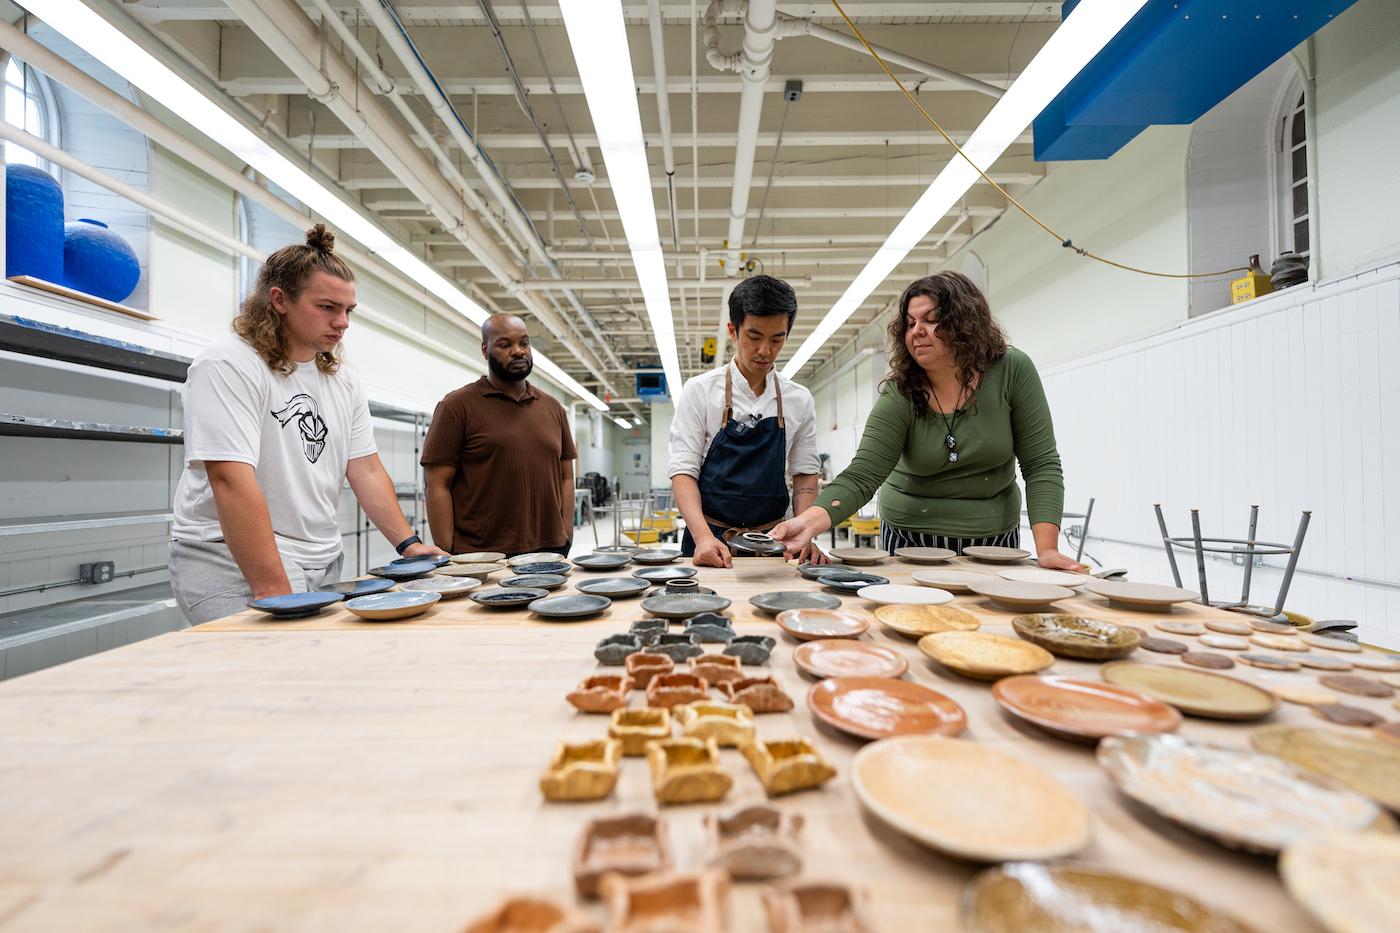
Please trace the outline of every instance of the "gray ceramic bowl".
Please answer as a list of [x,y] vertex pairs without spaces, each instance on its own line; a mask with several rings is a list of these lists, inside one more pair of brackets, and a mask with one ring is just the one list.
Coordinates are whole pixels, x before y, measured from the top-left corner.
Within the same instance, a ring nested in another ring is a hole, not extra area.
[[627,656],[642,650],[643,644],[635,634],[618,634],[606,637],[598,642],[594,651],[595,658],[604,665],[623,665]]
[[723,651],[724,654],[739,657],[743,665],[762,665],[767,663],[776,641],[773,637],[761,635],[741,635],[734,638]]
[[656,644],[648,648],[648,652],[665,655],[677,663],[704,653],[694,636],[689,634],[674,634],[668,633],[660,636]]
[[736,634],[729,619],[715,613],[702,613],[685,620],[684,633],[694,635],[699,642],[706,643],[723,643],[727,644],[735,638]]

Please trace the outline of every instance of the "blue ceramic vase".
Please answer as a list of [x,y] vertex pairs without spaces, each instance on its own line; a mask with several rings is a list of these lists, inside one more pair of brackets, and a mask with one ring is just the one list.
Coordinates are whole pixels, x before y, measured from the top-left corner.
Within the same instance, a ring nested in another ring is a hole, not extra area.
[[6,183],[6,256],[5,275],[10,276],[26,275],[58,284],[63,279],[64,247],[64,215],[62,191],[57,181],[46,172],[30,166],[11,164],[5,167]]
[[120,236],[110,231],[103,222],[84,218],[66,226],[63,247],[63,284],[88,294],[116,302],[122,301],[135,289],[140,277],[139,261],[130,245]]

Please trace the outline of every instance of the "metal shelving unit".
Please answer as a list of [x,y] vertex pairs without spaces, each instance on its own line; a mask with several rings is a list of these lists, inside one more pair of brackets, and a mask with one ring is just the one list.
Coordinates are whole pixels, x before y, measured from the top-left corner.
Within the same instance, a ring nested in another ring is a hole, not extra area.
[[163,427],[120,425],[32,417],[0,412],[0,436],[41,437],[77,440],[96,440],[183,445],[183,432],[178,429]]
[[43,516],[20,519],[0,520],[0,537],[49,532],[61,532],[100,529],[113,527],[167,523],[173,520],[173,513],[163,510],[123,513],[93,513],[81,515],[55,516]]

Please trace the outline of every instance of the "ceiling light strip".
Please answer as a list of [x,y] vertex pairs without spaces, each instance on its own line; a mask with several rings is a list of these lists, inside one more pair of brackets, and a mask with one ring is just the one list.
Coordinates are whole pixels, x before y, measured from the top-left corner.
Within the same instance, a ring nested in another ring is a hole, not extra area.
[[[490,315],[449,280],[411,252],[352,205],[267,144],[212,99],[206,96],[79,0],[23,0],[26,9],[128,81],[292,195],[340,233],[354,239],[478,326]],[[567,390],[602,412],[610,407],[544,356],[535,354],[536,366]]]
[[792,378],[924,238],[980,177],[972,163],[988,170],[1025,131],[1034,119],[1124,26],[1147,0],[1083,0],[1069,15],[994,106],[963,147],[966,158],[954,158],[942,170],[783,368],[783,375]]
[[656,211],[622,7],[618,0],[560,0],[560,11],[565,24],[627,242],[672,399],[678,396],[682,383],[667,276],[656,219]]

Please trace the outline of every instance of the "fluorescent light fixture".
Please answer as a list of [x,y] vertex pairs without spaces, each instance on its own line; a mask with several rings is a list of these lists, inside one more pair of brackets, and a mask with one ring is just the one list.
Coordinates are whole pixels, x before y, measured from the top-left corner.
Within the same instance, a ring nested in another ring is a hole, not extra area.
[[622,6],[620,0],[560,0],[560,7],[618,209],[672,398],[678,397],[682,383],[668,284],[656,219],[656,212]]
[[[344,235],[353,238],[478,326],[490,315],[449,280],[394,240],[391,236],[340,196],[261,140],[243,124],[79,0],[21,0],[24,7],[135,86],[170,109],[201,132],[291,194]],[[573,394],[602,412],[610,407],[544,356],[535,354],[536,366]]]
[[[1083,0],[1069,15],[995,105],[962,148],[969,159],[986,171],[1065,87],[1145,4],[1146,0]],[[955,156],[942,170],[783,368],[783,375],[793,379],[810,358],[861,305],[950,210],[980,176],[967,159]]]
[[633,426],[632,422],[627,419],[618,417],[613,419],[618,426],[625,430],[630,430]]

